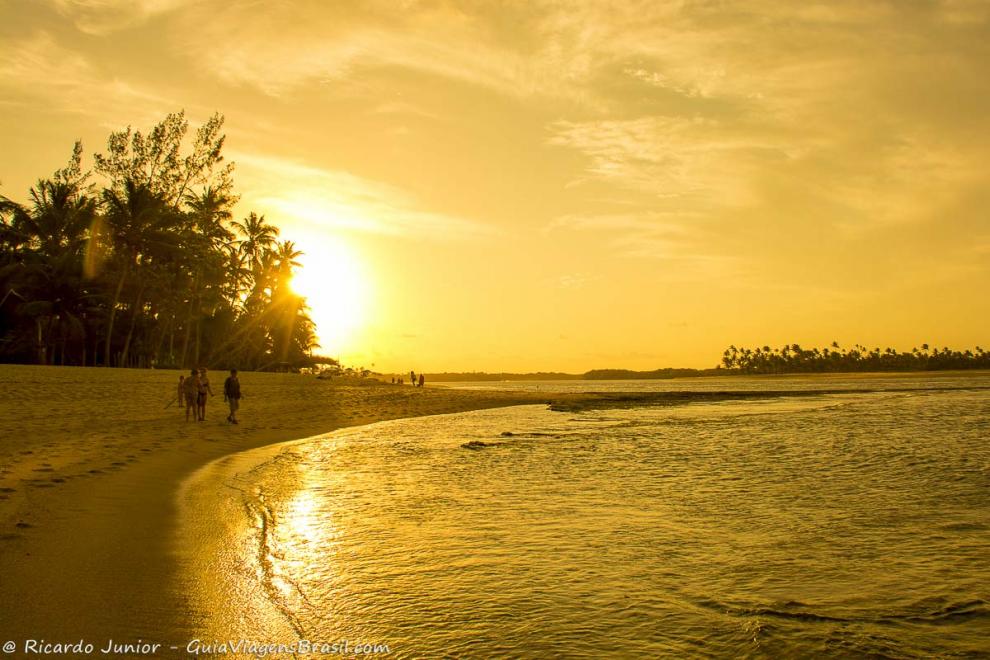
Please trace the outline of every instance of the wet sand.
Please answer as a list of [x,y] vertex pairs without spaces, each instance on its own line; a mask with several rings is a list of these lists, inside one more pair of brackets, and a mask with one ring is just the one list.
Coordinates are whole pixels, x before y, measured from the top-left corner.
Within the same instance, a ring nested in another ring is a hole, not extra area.
[[242,373],[243,398],[239,426],[228,425],[221,390],[226,373],[213,372],[210,379],[216,396],[209,401],[206,422],[186,422],[178,405],[165,406],[174,395],[179,372],[0,365],[0,407],[4,437],[0,445],[0,600],[5,606],[0,622],[0,640],[89,640],[99,649],[110,638],[185,642],[181,635],[194,628],[180,590],[175,589],[170,544],[176,516],[176,491],[183,479],[214,459],[246,449],[325,433],[337,428],[397,418],[546,402],[546,395],[401,386],[345,386],[303,375]]

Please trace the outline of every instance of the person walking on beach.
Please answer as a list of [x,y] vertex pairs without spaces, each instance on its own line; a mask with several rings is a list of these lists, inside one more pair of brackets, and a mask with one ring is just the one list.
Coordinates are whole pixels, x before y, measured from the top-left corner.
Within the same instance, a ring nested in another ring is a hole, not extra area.
[[419,388],[423,388],[425,383],[425,377],[423,373],[422,372],[419,374],[418,385]]
[[410,372],[410,381],[411,385],[416,386],[416,375],[415,373],[412,369]]
[[199,368],[198,399],[198,407],[199,421],[205,421],[205,415],[207,395],[214,396],[206,372],[205,368]]
[[182,395],[179,400],[185,400],[186,408],[186,421],[189,421],[190,412],[192,412],[194,419],[198,419],[199,376],[197,370],[193,369],[190,375],[182,381]]
[[230,413],[226,419],[233,424],[238,424],[236,417],[236,413],[239,408],[239,402],[241,395],[237,369],[230,369],[230,376],[224,381],[224,399],[229,405]]

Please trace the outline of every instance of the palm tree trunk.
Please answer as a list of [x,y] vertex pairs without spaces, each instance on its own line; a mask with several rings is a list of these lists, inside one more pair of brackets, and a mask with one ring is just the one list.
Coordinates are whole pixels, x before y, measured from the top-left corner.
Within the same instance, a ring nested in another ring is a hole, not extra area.
[[196,319],[195,350],[195,359],[194,361],[196,365],[200,365],[201,343],[201,319],[198,314]]
[[126,363],[128,357],[129,349],[136,323],[137,318],[141,311],[142,307],[142,301],[145,285],[142,283],[139,289],[132,312],[130,325],[125,340],[123,348],[121,361]]
[[53,339],[55,323],[55,316],[52,315],[48,317],[47,327],[44,334],[47,338],[45,342],[45,348],[47,359],[47,364],[55,365],[56,363],[57,344]]
[[188,307],[184,330],[185,329],[180,367],[186,367],[186,358],[188,354],[188,350],[191,330],[192,326],[192,321],[194,300],[191,299]]
[[35,317],[37,334],[36,341],[37,358],[40,365],[46,365],[46,358],[45,345],[43,342],[43,335],[41,319],[40,317]]
[[175,315],[173,311],[170,319],[169,330],[169,344],[168,348],[169,362],[174,364],[174,350],[175,328]]
[[114,295],[108,319],[104,350],[105,354],[105,366],[111,366],[111,344],[117,305],[118,305],[126,277],[130,267],[130,259],[124,264]]

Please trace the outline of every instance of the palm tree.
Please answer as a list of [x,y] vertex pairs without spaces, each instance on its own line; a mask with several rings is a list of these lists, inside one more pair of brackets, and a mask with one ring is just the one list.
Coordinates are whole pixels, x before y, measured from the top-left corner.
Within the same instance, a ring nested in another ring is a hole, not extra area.
[[236,200],[233,196],[221,189],[208,186],[199,193],[189,193],[185,195],[186,208],[194,229],[211,241],[220,244],[226,244],[234,239],[234,234],[223,225],[232,219],[231,208]]
[[[172,231],[178,222],[177,214],[162,197],[145,186],[128,180],[122,192],[106,189],[103,196],[106,209],[105,216],[119,271],[108,316],[104,348],[104,364],[111,365],[111,347],[116,314],[125,285],[133,270],[143,268],[156,250],[176,248],[176,237]],[[141,278],[135,302],[131,307],[131,326],[118,363],[125,364],[135,322],[140,311],[145,282]]]
[[304,254],[301,250],[297,250],[293,241],[286,240],[278,243],[275,251],[275,255],[278,262],[278,269],[281,271],[290,270],[294,267],[300,267],[301,265],[296,259]]
[[97,209],[95,200],[81,192],[73,184],[52,180],[41,180],[30,191],[32,209],[30,213],[22,214],[15,217],[15,228],[30,238],[30,243],[37,252],[52,256],[69,251],[75,251],[80,248],[95,218]]
[[17,254],[15,265],[17,277],[22,283],[24,305],[21,312],[35,322],[35,342],[39,364],[48,362],[48,355],[53,355],[52,339],[55,329],[62,334],[62,362],[66,359],[66,345],[69,334],[85,334],[80,315],[84,301],[89,298],[82,276],[82,256],[90,228],[96,217],[97,209],[95,200],[89,196],[80,167],[81,146],[77,143],[68,166],[47,179],[41,179],[29,190],[30,208],[24,208],[6,198],[0,199],[0,213],[4,218],[4,246]]
[[233,227],[244,237],[238,242],[241,252],[247,257],[249,266],[255,273],[261,264],[261,258],[265,250],[271,249],[275,244],[279,231],[278,227],[267,223],[264,216],[259,216],[252,211],[243,222],[232,222]]

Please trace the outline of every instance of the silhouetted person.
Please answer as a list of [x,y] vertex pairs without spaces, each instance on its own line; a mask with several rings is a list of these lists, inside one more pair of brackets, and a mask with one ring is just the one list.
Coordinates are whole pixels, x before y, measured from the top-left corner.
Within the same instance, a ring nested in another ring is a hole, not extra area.
[[416,376],[415,372],[411,370],[410,373],[410,382],[414,387],[416,384]]
[[206,368],[200,368],[199,372],[198,393],[198,409],[199,421],[205,421],[205,415],[207,395],[214,396],[206,372]]
[[418,383],[418,387],[422,388],[423,386],[424,388],[425,381],[425,377],[423,373],[420,373]]
[[233,424],[238,424],[236,417],[236,413],[239,408],[239,402],[241,395],[240,385],[236,369],[230,369],[230,376],[224,381],[224,399],[229,405],[230,413],[226,419]]
[[192,412],[194,419],[198,419],[199,376],[197,370],[193,369],[190,375],[183,380],[183,396],[186,406],[186,421],[189,421],[190,412]]

